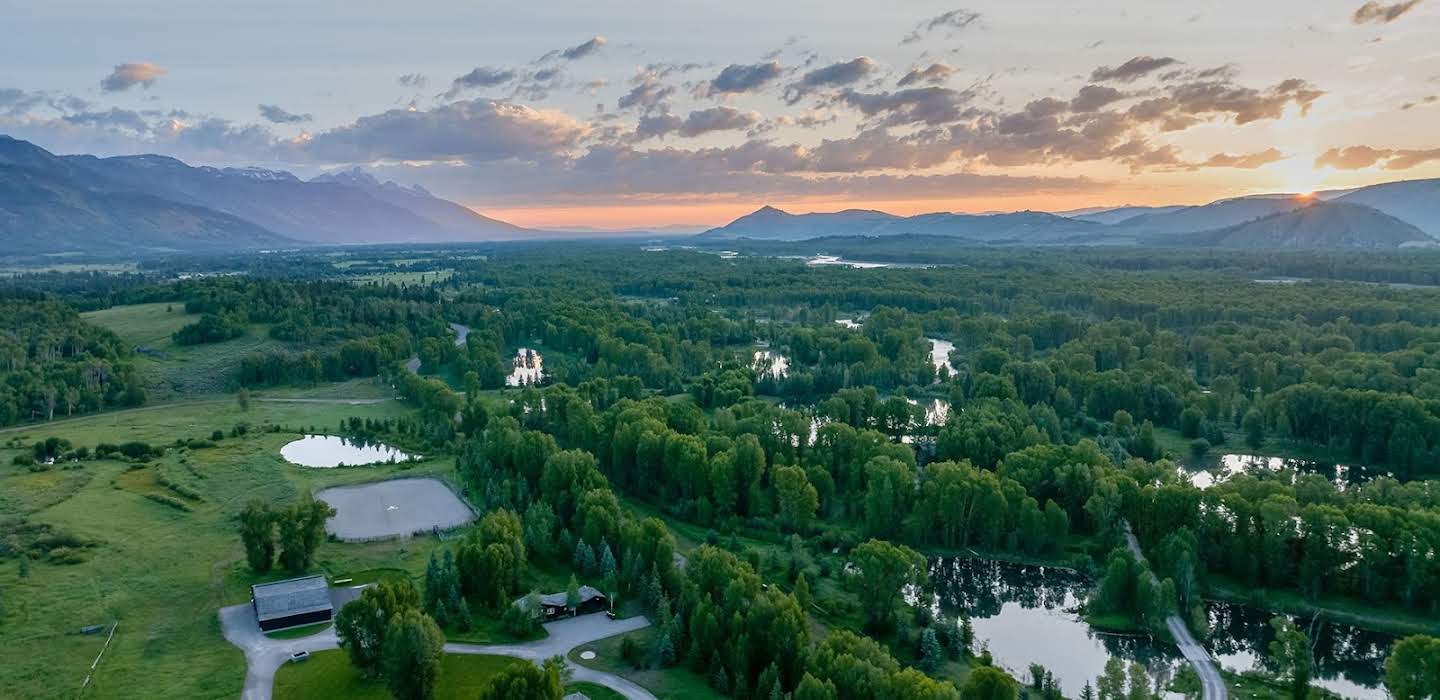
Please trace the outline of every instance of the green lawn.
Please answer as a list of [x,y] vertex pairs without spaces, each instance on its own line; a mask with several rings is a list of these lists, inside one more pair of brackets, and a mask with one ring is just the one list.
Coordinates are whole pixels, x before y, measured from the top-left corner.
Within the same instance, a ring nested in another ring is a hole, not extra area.
[[[633,638],[647,651],[653,647],[653,629],[646,628],[578,647],[571,651],[568,656],[570,662],[621,676],[642,686],[663,700],[672,698],[677,699],[720,700],[724,697],[709,686],[706,680],[684,667],[675,667],[663,669],[636,669],[620,657],[620,645],[625,638]],[[582,660],[580,655],[585,651],[595,651],[596,659]]]
[[[284,664],[277,672],[273,692],[275,700],[309,700],[317,698],[344,698],[348,700],[388,700],[392,697],[382,681],[366,679],[352,666],[342,650],[315,652],[306,662]],[[529,663],[523,660],[506,657],[481,655],[445,655],[443,659],[435,695],[436,700],[473,700],[489,678],[508,666]]]
[[[252,433],[245,437],[225,438],[214,449],[177,449],[139,469],[115,460],[88,461],[33,473],[10,462],[23,449],[0,448],[0,521],[18,517],[64,530],[94,542],[81,563],[65,565],[31,561],[28,579],[19,577],[18,559],[0,557],[0,588],[4,594],[4,619],[0,623],[0,648],[9,650],[0,666],[0,695],[8,699],[48,698],[77,691],[104,643],[104,635],[79,635],[82,626],[118,621],[119,625],[84,698],[233,698],[239,694],[244,674],[243,655],[222,638],[216,613],[219,607],[247,601],[249,585],[262,579],[248,571],[235,528],[235,515],[251,498],[286,504],[308,489],[401,476],[453,474],[453,459],[438,458],[416,464],[336,469],[307,469],[284,463],[277,450],[296,433]],[[101,441],[143,440],[165,444],[177,437],[207,437],[213,429],[228,430],[234,423],[333,426],[346,416],[387,417],[409,410],[398,402],[364,405],[253,403],[247,413],[229,400],[114,413],[14,431],[25,443],[53,434],[90,447]],[[317,555],[317,569],[337,578],[381,570],[419,578],[430,555],[440,544],[432,537],[361,544],[325,543]],[[184,511],[149,499],[146,494],[170,495],[189,509]],[[198,496],[186,497],[162,483],[161,476]],[[265,575],[264,581],[289,577],[283,570]]]
[[624,696],[618,692],[607,687],[591,682],[582,681],[569,684],[565,687],[565,693],[580,693],[586,696],[591,700],[624,700]]

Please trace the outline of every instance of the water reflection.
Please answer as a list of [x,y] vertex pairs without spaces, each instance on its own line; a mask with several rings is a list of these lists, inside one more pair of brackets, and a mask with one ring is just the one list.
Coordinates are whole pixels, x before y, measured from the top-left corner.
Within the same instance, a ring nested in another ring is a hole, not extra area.
[[[1384,662],[1395,640],[1392,635],[1316,619],[1300,618],[1294,622],[1310,636],[1314,651],[1315,671],[1314,684],[1348,698],[1385,698],[1386,694],[1383,688]],[[1207,613],[1211,634],[1207,642],[1212,654],[1223,668],[1234,672],[1261,671],[1274,633],[1269,623],[1272,614],[1254,608],[1226,603],[1209,603]]]
[[[1024,680],[1031,662],[1041,664],[1053,673],[1068,697],[1077,697],[1084,684],[1097,678],[1110,656],[1141,663],[1166,685],[1184,663],[1174,646],[1143,636],[1119,635],[1095,631],[1076,612],[1094,584],[1084,575],[1070,570],[967,558],[937,558],[931,560],[931,586],[939,610],[952,617],[964,612],[971,616],[977,647],[985,642],[998,663]],[[1295,621],[1312,636],[1316,668],[1314,683],[1349,698],[1383,698],[1384,661],[1395,638],[1387,634],[1308,618]],[[1204,643],[1224,669],[1237,672],[1260,671],[1272,639],[1271,613],[1241,605],[1209,602],[1207,612],[1210,634]]]
[[351,440],[343,437],[324,435],[308,435],[284,445],[280,451],[282,458],[291,463],[311,468],[332,468],[340,466],[359,466],[410,460],[413,456],[388,445]]
[[788,375],[789,360],[785,355],[766,349],[759,349],[754,352],[752,366],[761,376],[768,376],[773,379],[779,380]]
[[539,352],[532,349],[522,347],[518,349],[516,355],[512,361],[512,370],[506,378],[506,386],[526,386],[540,383],[543,378],[543,357]]
[[1093,682],[1111,656],[1144,664],[1153,676],[1168,678],[1181,657],[1173,647],[1142,636],[1108,634],[1094,630],[1078,616],[1077,609],[1092,587],[1087,577],[1075,571],[967,558],[939,558],[931,561],[931,582],[940,610],[947,615],[970,614],[977,646],[985,642],[997,662],[1021,679],[1028,678],[1028,665],[1038,662],[1052,672],[1067,697],[1078,697],[1086,682]]
[[1200,470],[1193,467],[1182,467],[1182,475],[1198,488],[1208,488],[1237,474],[1287,471],[1297,474],[1319,474],[1330,480],[1340,490],[1362,484],[1381,474],[1377,471],[1362,465],[1346,465],[1291,458],[1242,454],[1222,454],[1216,463]]
[[955,346],[952,342],[945,340],[933,338],[927,338],[931,344],[931,360],[934,365],[937,374],[942,367],[946,368],[952,375],[956,373],[954,366],[949,362],[950,353],[954,350]]

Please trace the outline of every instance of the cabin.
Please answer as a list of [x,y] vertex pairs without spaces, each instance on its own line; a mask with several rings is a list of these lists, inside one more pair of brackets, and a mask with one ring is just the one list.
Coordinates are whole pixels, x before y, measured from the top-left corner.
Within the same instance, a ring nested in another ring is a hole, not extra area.
[[[540,595],[539,600],[542,612],[542,617],[546,622],[569,616],[586,614],[603,611],[608,608],[608,599],[599,590],[589,586],[581,586],[579,590],[580,602],[576,610],[572,612],[569,608],[567,602],[567,592],[550,593]],[[524,608],[527,604],[528,596],[515,600],[514,605]]]
[[261,630],[269,631],[329,621],[333,616],[333,604],[327,582],[323,575],[315,575],[252,586],[252,606]]

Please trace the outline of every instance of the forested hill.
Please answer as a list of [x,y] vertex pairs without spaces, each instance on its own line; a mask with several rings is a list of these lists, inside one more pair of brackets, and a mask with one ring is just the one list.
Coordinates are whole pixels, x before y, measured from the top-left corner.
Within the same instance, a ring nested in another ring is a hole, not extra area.
[[1440,241],[1440,179],[1389,183],[1317,196],[1271,195],[1232,198],[1195,206],[1131,207],[1079,210],[1067,216],[1030,211],[979,215],[935,213],[904,217],[873,210],[851,210],[829,213],[793,214],[768,206],[699,235],[697,241],[718,243],[742,240],[789,242],[825,238],[858,237],[891,238],[909,236],[946,237],[987,244],[1024,245],[1082,244],[1089,245],[1179,245],[1267,249],[1334,250],[1378,250]]
[[1334,202],[1317,202],[1308,206],[1214,231],[1178,237],[1173,242],[1183,245],[1254,249],[1338,249],[1391,250],[1409,247],[1434,247],[1440,244],[1416,227],[1367,206]]

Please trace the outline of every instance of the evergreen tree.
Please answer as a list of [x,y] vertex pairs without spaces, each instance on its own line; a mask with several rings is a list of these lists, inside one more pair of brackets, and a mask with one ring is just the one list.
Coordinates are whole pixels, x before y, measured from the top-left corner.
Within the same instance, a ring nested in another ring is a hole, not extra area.
[[921,651],[920,668],[927,673],[933,674],[938,671],[945,659],[944,652],[934,628],[926,628],[921,638]]

